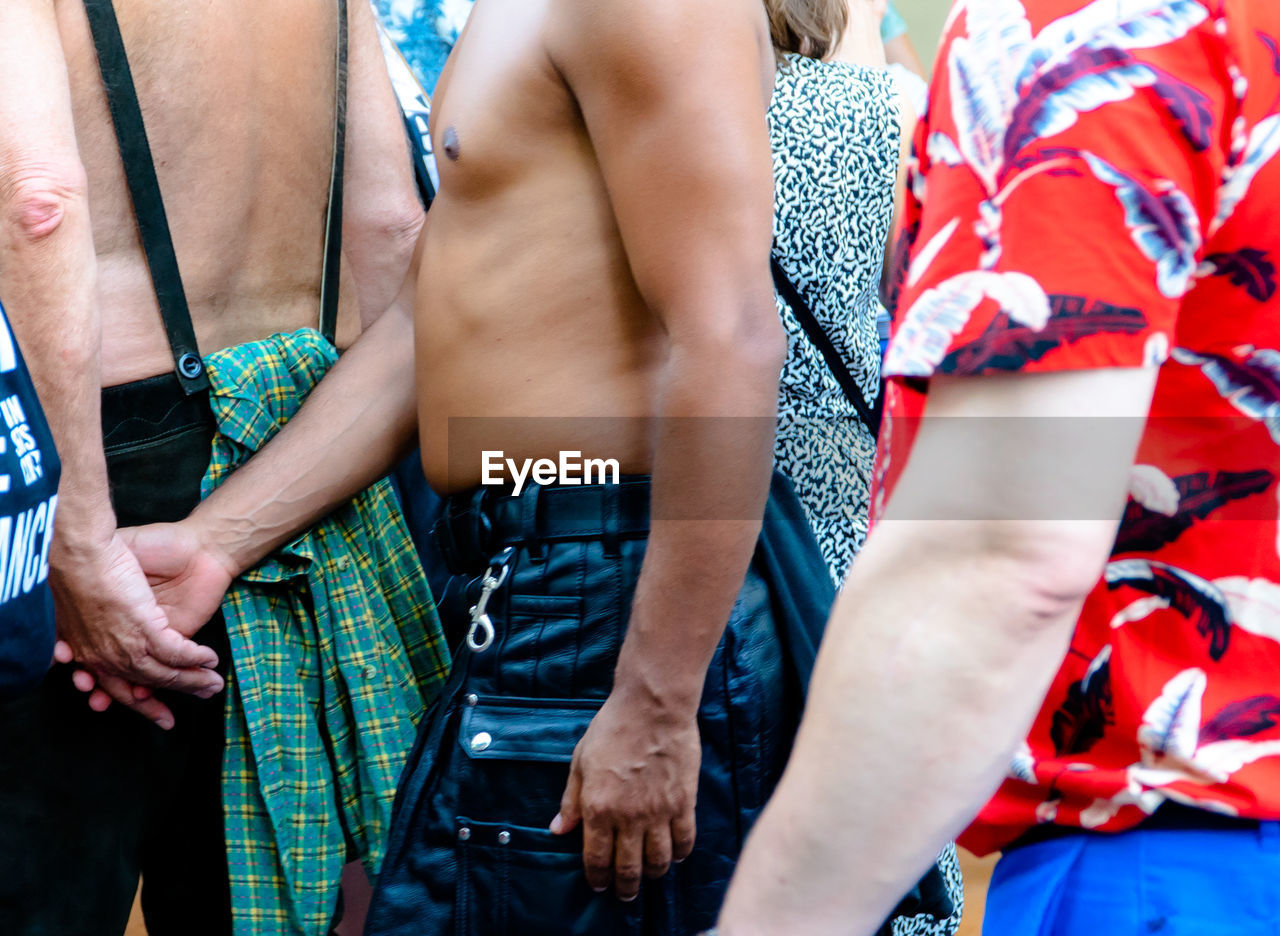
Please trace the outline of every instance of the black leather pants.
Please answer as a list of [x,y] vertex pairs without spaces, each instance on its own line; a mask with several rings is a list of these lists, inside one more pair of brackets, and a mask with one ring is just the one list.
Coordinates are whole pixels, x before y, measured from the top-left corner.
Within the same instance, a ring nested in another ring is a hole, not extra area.
[[[465,632],[482,586],[479,571],[509,548],[506,577],[487,602],[494,636],[487,649],[459,651],[450,684],[426,721],[403,777],[388,851],[366,930],[378,936],[541,936],[583,934],[689,934],[713,924],[746,835],[781,775],[798,715],[798,692],[788,688],[769,589],[754,567],[749,573],[708,673],[699,718],[703,749],[697,806],[697,844],[692,855],[660,880],[644,881],[639,900],[623,904],[610,892],[594,894],[583,876],[580,834],[556,837],[546,829],[558,810],[574,747],[609,692],[646,543],[642,499],[601,497],[600,486],[533,490],[498,509],[478,495],[468,518],[477,529],[448,537],[451,562],[462,568],[442,597],[441,614]],[[545,501],[528,507],[529,496]]]

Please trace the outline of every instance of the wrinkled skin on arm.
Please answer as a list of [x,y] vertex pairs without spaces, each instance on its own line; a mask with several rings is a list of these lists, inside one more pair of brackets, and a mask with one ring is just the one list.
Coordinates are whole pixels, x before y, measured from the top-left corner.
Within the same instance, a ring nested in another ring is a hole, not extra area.
[[136,701],[127,681],[208,696],[221,688],[214,652],[178,635],[155,602],[138,565],[118,535],[109,498],[99,410],[101,330],[96,295],[96,267],[84,170],[77,151],[66,68],[51,0],[11,0],[0,7],[0,145],[0,289],[54,435],[64,467],[50,564],[64,662],[72,655],[97,674],[110,697],[132,705],[164,726],[173,724],[166,708],[153,700]]
[[722,936],[872,934],[946,841],[963,829],[1000,784],[1065,654],[1083,602],[1105,567],[1126,502],[1130,473],[1155,384],[1156,370],[1109,370],[934,379],[914,447],[883,519],[874,530],[842,590],[821,647],[800,732],[784,778],[748,842],[720,919]]

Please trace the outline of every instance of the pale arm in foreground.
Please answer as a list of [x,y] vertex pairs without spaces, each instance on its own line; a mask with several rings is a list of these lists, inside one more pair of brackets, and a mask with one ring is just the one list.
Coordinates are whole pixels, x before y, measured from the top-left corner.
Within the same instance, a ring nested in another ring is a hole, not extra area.
[[747,845],[722,912],[720,936],[863,936],[873,933],[948,840],[962,830],[1000,783],[1066,651],[1082,602],[1102,574],[1124,506],[1129,476],[1157,372],[1128,369],[1033,375],[934,379],[914,450],[887,510],[846,582],[824,639],[801,732],[784,778]]
[[369,327],[397,298],[410,265],[425,217],[408,152],[402,113],[388,77],[371,6],[365,1],[350,5],[351,34],[347,136],[343,207],[343,276],[352,279],[357,295],[362,330]]
[[580,105],[640,295],[665,328],[669,347],[657,398],[651,532],[611,693],[575,751],[567,790],[551,830],[564,834],[582,821],[587,882],[600,891],[612,883],[623,900],[636,897],[642,875],[659,876],[694,846],[694,806],[701,750],[695,718],[707,669],[744,579],[759,531],[769,484],[778,380],[785,347],[769,273],[772,214],[771,160],[765,115],[772,62],[759,3],[730,0],[638,4],[584,0],[571,4],[563,34],[550,39],[552,58]]

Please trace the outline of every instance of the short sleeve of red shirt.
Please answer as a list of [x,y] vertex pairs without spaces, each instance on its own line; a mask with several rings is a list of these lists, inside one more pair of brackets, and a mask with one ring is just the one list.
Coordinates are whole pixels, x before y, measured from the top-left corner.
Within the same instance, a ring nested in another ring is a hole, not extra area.
[[975,0],[953,15],[939,60],[928,114],[919,127],[904,227],[910,248],[885,367],[888,378],[1160,365],[1169,354],[1181,299],[1194,285],[1231,135],[1230,102],[1206,50],[1221,41],[1200,3],[1152,4],[1151,16],[1116,20],[1129,5],[1052,0],[1025,3],[1000,0]]

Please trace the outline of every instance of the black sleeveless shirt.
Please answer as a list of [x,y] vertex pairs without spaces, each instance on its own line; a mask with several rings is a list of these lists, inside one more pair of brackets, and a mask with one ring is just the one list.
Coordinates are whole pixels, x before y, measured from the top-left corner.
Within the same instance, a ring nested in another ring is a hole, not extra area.
[[3,309],[0,305],[0,698],[9,698],[37,684],[50,666],[55,636],[53,602],[48,582],[50,544],[52,539],[61,465],[53,441],[29,374]]

